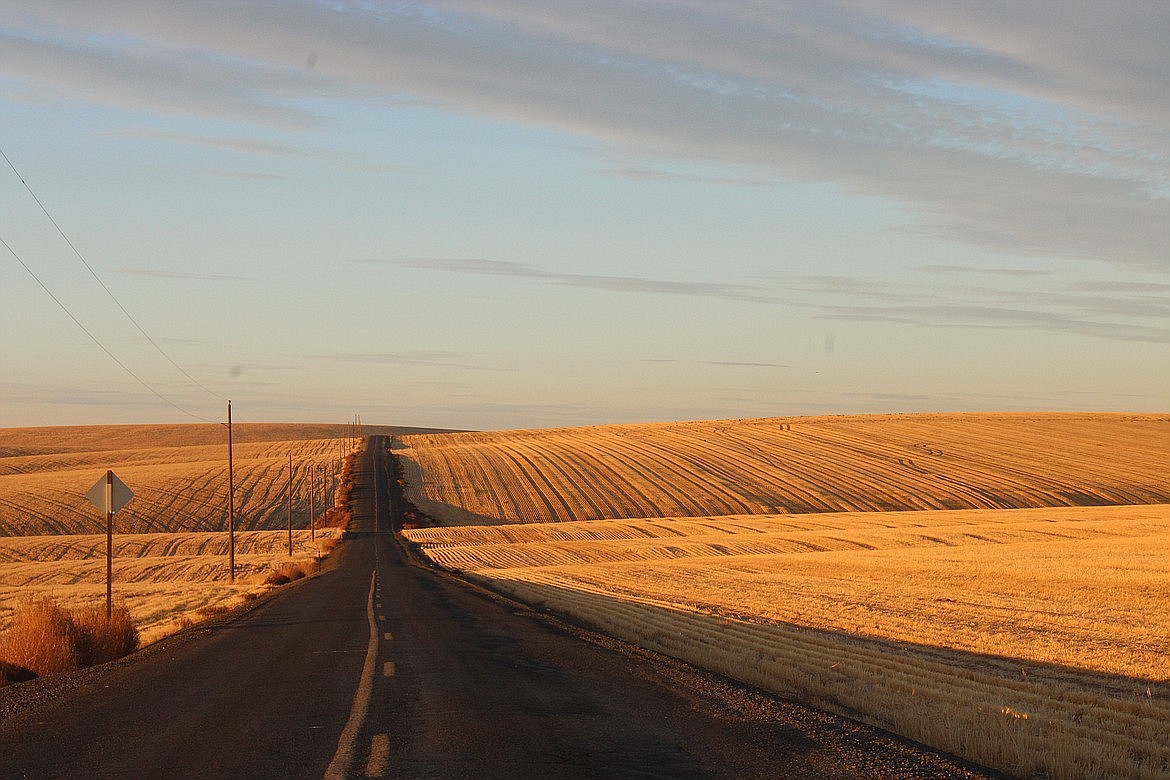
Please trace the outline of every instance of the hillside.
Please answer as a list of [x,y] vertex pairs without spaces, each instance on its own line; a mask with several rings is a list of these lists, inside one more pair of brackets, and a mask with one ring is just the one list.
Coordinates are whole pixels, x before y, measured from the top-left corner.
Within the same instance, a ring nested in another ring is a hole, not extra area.
[[1170,503],[1170,482],[1164,466],[1170,462],[1170,416],[1105,414],[1005,414],[973,413],[759,419],[404,436],[399,451],[413,500],[422,511],[444,524],[484,524],[632,518],[1003,508]]
[[[138,426],[86,426],[0,429],[0,536],[104,533],[105,520],[84,497],[87,490],[109,469],[113,469],[136,496],[116,517],[117,532],[126,533],[223,530],[227,525],[227,431],[223,425],[142,425]],[[310,471],[316,469],[319,503],[326,478],[332,486],[343,456],[350,451],[349,425],[244,423],[233,425],[237,528],[257,530],[283,527],[287,520],[289,456],[293,458],[294,513],[303,523],[308,514]],[[421,430],[383,426],[363,426],[366,433],[401,433]]]

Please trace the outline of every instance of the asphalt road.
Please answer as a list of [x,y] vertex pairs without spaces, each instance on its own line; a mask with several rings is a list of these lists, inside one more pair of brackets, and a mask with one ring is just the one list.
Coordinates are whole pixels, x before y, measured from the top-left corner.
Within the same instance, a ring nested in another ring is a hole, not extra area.
[[990,776],[871,728],[762,695],[683,664],[609,640],[410,562],[389,533],[401,508],[391,493],[384,439],[374,437],[355,494],[358,503],[352,538],[338,548],[332,568],[245,612],[182,633],[124,660],[78,673],[0,689],[0,778],[76,777],[83,778],[331,778],[354,777],[441,778],[787,778],[941,778]]

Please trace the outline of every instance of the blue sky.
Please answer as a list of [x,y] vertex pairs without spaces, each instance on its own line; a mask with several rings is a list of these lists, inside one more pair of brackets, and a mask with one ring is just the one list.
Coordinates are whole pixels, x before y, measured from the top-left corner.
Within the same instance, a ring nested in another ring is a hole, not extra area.
[[[0,146],[11,163],[0,166],[0,426],[218,420],[230,396],[238,420],[345,420],[465,428],[500,428],[771,415],[974,410],[1167,411],[1170,399],[1170,150],[1170,7],[1149,2],[985,2],[975,6],[888,0],[775,2],[455,0],[431,3],[113,1],[100,4],[5,0],[0,30]],[[41,284],[105,347],[100,349]]]

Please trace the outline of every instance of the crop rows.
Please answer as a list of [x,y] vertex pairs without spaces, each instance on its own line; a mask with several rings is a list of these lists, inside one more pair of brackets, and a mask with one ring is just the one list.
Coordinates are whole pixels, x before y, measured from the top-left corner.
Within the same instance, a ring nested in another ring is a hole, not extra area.
[[[124,533],[219,530],[227,527],[228,505],[227,447],[199,445],[124,450],[20,455],[0,458],[0,536],[91,533],[104,532],[105,518],[85,498],[86,491],[111,468],[134,491],[134,498],[114,519],[117,530]],[[236,526],[241,529],[282,528],[288,521],[288,455],[293,456],[294,525],[307,526],[309,468],[328,468],[330,476],[336,472],[341,450],[337,439],[249,442],[235,446],[234,458]],[[322,481],[317,479],[317,509],[321,511]]]
[[[288,552],[286,531],[246,531],[236,534],[236,583],[229,582],[228,541],[226,533],[128,534],[115,536],[114,563],[114,592],[117,599],[127,605],[146,642],[167,634],[188,620],[238,603],[246,594],[258,592],[273,568],[289,561],[304,562],[316,558],[339,532],[335,528],[316,532],[316,543],[308,530],[294,530],[292,557]],[[88,606],[105,599],[106,541],[105,535],[55,535],[34,537],[0,537],[0,629],[4,628],[21,599],[47,595],[65,607]]]
[[1023,777],[1114,777],[1163,778],[1170,774],[1169,705],[1164,697],[1145,696],[1141,690],[1078,689],[1018,667],[1001,669],[944,658],[929,648],[898,646],[799,627],[757,622],[686,610],[672,603],[612,596],[609,592],[566,587],[554,577],[521,579],[476,577],[520,599],[561,611],[614,636],[786,696],[853,717],[948,752]]
[[1170,505],[650,519],[410,530],[404,533],[432,559],[527,601],[549,606],[616,636],[818,706],[853,715],[944,750],[1023,776],[1085,777],[1104,776],[1162,777],[1170,772],[1170,663],[1164,654],[1170,619],[1163,607],[1170,583],[1164,563],[1170,553]]
[[1170,418],[1163,416],[1084,415],[960,414],[748,420],[407,436],[400,452],[413,500],[420,509],[447,524],[481,524],[659,517],[685,517],[866,511],[870,512],[1162,503],[1170,501],[1163,464],[1170,461]]

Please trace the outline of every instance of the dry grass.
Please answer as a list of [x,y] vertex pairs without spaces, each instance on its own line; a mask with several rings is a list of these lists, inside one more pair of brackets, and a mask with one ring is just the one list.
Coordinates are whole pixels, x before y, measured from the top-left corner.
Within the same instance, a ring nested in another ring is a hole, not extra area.
[[1012,773],[1040,777],[1161,777],[1170,772],[1170,661],[1166,656],[1170,617],[1164,607],[1170,588],[1170,505],[1153,506],[878,513],[619,521],[412,530],[403,534],[439,564],[462,571],[518,598],[562,611],[619,637],[831,710],[855,716],[947,751]]
[[265,584],[272,585],[283,585],[303,578],[312,574],[317,571],[318,567],[316,560],[307,560],[305,561],[286,562],[274,566],[272,571],[265,579]]
[[[115,536],[114,593],[123,600],[148,643],[208,616],[207,609],[228,609],[266,588],[264,583],[274,569],[288,563],[304,566],[306,571],[337,542],[341,529],[318,529],[314,543],[308,530],[294,530],[294,556],[289,559],[286,531],[249,531],[236,533],[237,581],[229,582],[228,541],[226,533],[129,534]],[[104,604],[105,582],[105,535],[52,536],[0,538],[0,630],[11,622],[13,611],[23,596],[34,594],[50,597],[66,608],[81,609],[93,604]]]
[[[0,429],[0,631],[9,625],[27,646],[16,655],[32,658],[31,647],[44,638],[44,652],[84,661],[88,652],[104,659],[111,634],[91,630],[93,616],[99,612],[104,626],[105,552],[104,520],[83,495],[107,468],[114,468],[136,496],[115,518],[114,587],[128,626],[137,625],[147,643],[254,598],[274,584],[300,578],[315,570],[318,558],[334,548],[348,520],[352,458],[346,450],[345,425],[235,425],[237,580],[229,583],[226,483],[226,444],[223,426],[111,426],[64,428]],[[330,491],[332,506],[325,508],[319,478],[316,506],[318,530],[310,542],[308,486],[310,468],[336,473],[344,462],[343,490]],[[42,624],[60,629],[42,635],[22,629],[17,604],[32,597]],[[289,455],[294,461],[294,548],[291,560],[287,546]],[[0,656],[11,663],[0,669],[5,680],[20,678],[25,663]]]
[[1165,478],[1165,464],[1170,461],[1170,416],[1089,414],[952,414],[771,419],[614,426],[587,428],[405,436],[400,452],[412,502],[422,511],[446,524],[480,524],[650,517],[691,517],[759,514],[950,509],[983,509],[1170,502],[1170,485]]
[[139,636],[125,605],[115,605],[109,617],[104,606],[89,606],[77,611],[65,610],[48,597],[27,599],[17,609],[9,627],[0,637],[0,660],[42,676],[76,670],[125,656],[138,648]]
[[413,500],[422,510],[447,523],[491,525],[405,530],[433,560],[532,603],[547,605],[619,637],[831,710],[850,715],[978,762],[1026,777],[1170,777],[1170,614],[1164,608],[1170,593],[1170,490],[1163,467],[1170,459],[1170,417],[1148,416],[1054,415],[933,415],[756,420],[408,437],[402,454]]
[[846,633],[1170,682],[1170,663],[1165,643],[1170,633],[1170,613],[1158,606],[1170,593],[1170,505],[1149,506],[806,515],[660,520],[595,521],[539,525],[417,529],[404,534],[442,566],[498,579],[522,579],[622,597],[645,598],[714,614],[763,619]]

